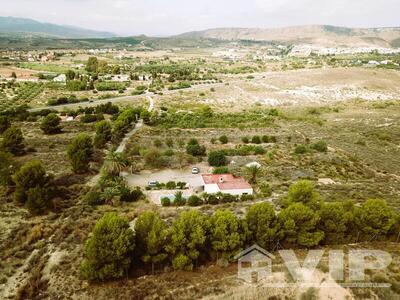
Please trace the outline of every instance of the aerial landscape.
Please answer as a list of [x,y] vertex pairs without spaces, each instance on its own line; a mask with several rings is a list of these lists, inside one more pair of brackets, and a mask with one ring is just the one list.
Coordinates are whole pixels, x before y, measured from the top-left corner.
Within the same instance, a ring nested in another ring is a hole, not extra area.
[[326,5],[308,0],[285,0],[279,5],[257,0],[216,3],[208,0],[198,3],[173,0],[168,5],[157,0],[143,3],[133,0],[36,1],[16,0],[6,5],[0,17],[0,299],[319,299],[400,299],[400,26],[397,14],[400,5],[393,0],[349,2],[338,0]]

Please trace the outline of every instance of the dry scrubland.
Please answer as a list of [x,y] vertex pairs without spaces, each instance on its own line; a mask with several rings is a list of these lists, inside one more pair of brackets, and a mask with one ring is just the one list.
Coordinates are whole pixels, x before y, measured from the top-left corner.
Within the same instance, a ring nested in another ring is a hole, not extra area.
[[[207,158],[188,155],[185,150],[188,141],[194,137],[209,151],[218,150],[227,151],[230,163],[227,168],[234,174],[248,177],[243,168],[247,163],[257,161],[263,166],[254,186],[257,196],[252,200],[212,205],[204,205],[194,208],[208,215],[220,208],[232,210],[239,218],[244,217],[248,208],[256,202],[270,202],[278,209],[290,185],[300,179],[307,179],[316,183],[316,189],[327,202],[349,200],[358,205],[372,198],[384,198],[398,215],[400,208],[400,76],[399,70],[374,69],[363,67],[344,67],[304,68],[284,71],[281,63],[228,62],[211,56],[209,48],[181,51],[135,52],[126,64],[145,65],[154,60],[166,60],[166,56],[175,62],[192,63],[205,74],[212,69],[217,79],[198,80],[202,84],[194,84],[188,89],[168,90],[169,86],[175,84],[163,78],[151,95],[155,103],[154,112],[128,143],[125,153],[133,166],[124,169],[125,173],[146,171],[150,174],[159,170],[175,170],[198,165],[207,166]],[[225,267],[209,261],[193,271],[175,271],[169,266],[157,268],[155,276],[146,268],[133,268],[128,276],[116,281],[93,284],[82,279],[80,272],[84,245],[95,223],[107,212],[115,212],[127,218],[132,228],[136,217],[149,210],[157,212],[170,225],[186,207],[163,207],[153,204],[148,198],[133,202],[110,203],[96,206],[89,205],[85,198],[103,163],[107,150],[96,150],[88,172],[82,175],[72,174],[65,148],[78,133],[86,133],[93,138],[96,124],[77,121],[61,122],[62,133],[46,136],[40,129],[40,119],[12,122],[24,132],[27,154],[15,159],[20,164],[39,158],[47,171],[55,176],[58,195],[53,201],[53,209],[46,214],[35,216],[13,202],[11,193],[5,188],[0,190],[0,299],[190,299],[195,298],[218,299],[325,299],[346,296],[357,299],[398,299],[400,293],[399,244],[395,240],[375,241],[354,245],[331,246],[340,249],[359,248],[375,248],[390,251],[394,260],[387,270],[368,272],[368,278],[377,282],[388,282],[394,285],[388,289],[310,289],[298,286],[285,289],[263,289],[262,284],[256,288],[247,286],[236,278],[236,266],[234,262]],[[86,97],[95,98],[93,103],[83,105],[95,106],[97,98],[109,92],[94,93],[88,90],[73,92],[46,86],[38,89],[34,96],[15,98],[13,104],[29,104],[33,107],[41,107],[53,96],[73,94],[79,98]],[[149,105],[145,95],[111,100],[122,107]],[[62,57],[55,65],[59,68],[68,68],[73,63],[85,62],[90,57],[84,53],[71,57]],[[325,256],[314,279],[319,282],[327,278],[327,259]],[[127,90],[110,92],[115,96],[130,95],[142,83],[130,82]],[[241,156],[233,151],[250,145],[259,149]],[[281,262],[276,267],[281,277],[290,283],[290,279]],[[268,140],[245,144],[244,137],[251,139],[255,136],[267,136]],[[105,54],[97,57],[108,61],[109,65],[120,64],[119,60]],[[328,146],[322,151],[314,150],[313,145],[322,139]],[[253,68],[251,72],[228,72],[245,65]],[[5,99],[11,102],[12,88],[6,88]],[[319,179],[330,179],[334,184],[318,184]],[[270,191],[266,193],[261,190],[264,183],[268,183]],[[296,249],[298,256],[305,256],[305,249]],[[223,145],[218,139],[224,135],[229,139]],[[158,159],[149,160],[149,151]],[[77,103],[68,109],[75,109],[82,104]],[[8,67],[1,69],[6,73],[13,69]]]

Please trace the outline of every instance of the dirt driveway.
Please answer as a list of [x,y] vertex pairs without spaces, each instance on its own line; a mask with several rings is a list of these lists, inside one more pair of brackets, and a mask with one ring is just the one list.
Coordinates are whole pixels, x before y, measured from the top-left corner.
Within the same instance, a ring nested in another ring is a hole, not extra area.
[[[134,187],[140,187],[144,189],[148,184],[149,181],[157,181],[160,183],[167,183],[168,181],[183,182],[189,184],[189,189],[182,191],[184,196],[187,197],[193,194],[193,187],[198,187],[202,185],[201,174],[211,173],[213,169],[209,167],[207,163],[200,163],[181,169],[168,169],[157,171],[146,170],[141,172],[137,174],[124,174],[129,186]],[[145,194],[148,196],[149,200],[158,205],[160,205],[160,199],[163,197],[171,197],[175,194],[176,190],[159,190],[155,191],[145,191]],[[196,167],[200,168],[200,174],[191,174],[192,167]]]

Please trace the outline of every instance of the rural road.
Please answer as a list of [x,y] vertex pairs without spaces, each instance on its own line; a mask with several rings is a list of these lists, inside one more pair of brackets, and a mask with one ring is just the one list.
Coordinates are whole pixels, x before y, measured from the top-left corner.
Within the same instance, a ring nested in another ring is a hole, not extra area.
[[[125,151],[126,145],[129,140],[143,125],[143,121],[144,120],[140,119],[132,130],[126,134],[124,138],[121,142],[116,150],[117,153],[121,153]],[[149,95],[147,95],[147,99],[149,100],[149,106],[148,111],[150,111],[151,112],[154,108],[154,102],[153,98]]]

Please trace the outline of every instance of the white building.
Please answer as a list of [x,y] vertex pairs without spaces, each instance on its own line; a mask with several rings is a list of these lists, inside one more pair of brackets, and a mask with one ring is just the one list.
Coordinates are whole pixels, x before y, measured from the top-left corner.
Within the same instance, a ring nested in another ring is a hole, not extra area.
[[237,177],[237,178],[230,174],[203,174],[201,176],[204,188],[204,192],[210,194],[214,194],[220,192],[225,194],[238,195],[245,195],[243,194],[251,195],[253,194],[253,190],[251,186],[245,179],[241,177]]

